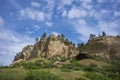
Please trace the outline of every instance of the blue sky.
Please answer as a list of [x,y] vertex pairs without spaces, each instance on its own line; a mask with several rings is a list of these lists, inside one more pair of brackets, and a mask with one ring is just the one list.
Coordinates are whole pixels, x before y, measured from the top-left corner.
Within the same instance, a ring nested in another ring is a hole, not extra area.
[[35,38],[39,36],[44,32],[46,32],[49,36],[49,34],[53,33],[57,35],[61,33],[63,33],[66,37],[67,38],[75,43],[81,42],[85,42],[89,39],[89,34],[97,34],[95,35],[101,34],[102,31],[105,31],[107,34],[112,35],[119,35],[120,33],[120,0],[0,0],[0,65],[7,65],[11,63],[14,58],[14,57],[18,52],[22,50],[23,47],[29,44],[30,45],[35,43]]

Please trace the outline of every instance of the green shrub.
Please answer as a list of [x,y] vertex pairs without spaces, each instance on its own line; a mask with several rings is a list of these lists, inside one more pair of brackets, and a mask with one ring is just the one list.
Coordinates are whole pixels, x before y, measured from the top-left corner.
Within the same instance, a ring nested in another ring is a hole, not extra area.
[[43,68],[52,68],[55,67],[51,64],[53,63],[48,63],[50,62],[46,63],[45,64]]
[[95,70],[93,67],[89,66],[84,66],[83,70],[86,71],[90,72],[94,72]]
[[81,65],[78,61],[74,60],[72,60],[70,64],[66,64],[62,66],[62,68],[66,69],[79,70],[83,69],[84,65]]
[[62,66],[62,68],[67,69],[74,69],[75,65],[71,64],[67,64],[66,66],[66,64]]
[[92,80],[113,80],[107,76],[101,74],[93,73],[88,73],[84,75],[86,76],[86,77]]
[[56,75],[49,73],[51,72],[42,71],[30,70],[29,72],[28,70],[27,77],[26,75],[25,80],[62,80],[57,76]]
[[60,56],[61,60],[59,61],[64,62],[68,60],[68,58],[62,57],[61,58]]
[[85,80],[87,79],[83,78],[79,77],[81,78],[77,78],[74,80]]
[[62,72],[71,72],[71,70],[69,69],[61,69]]
[[36,69],[41,68],[37,66],[33,63],[31,62],[29,62],[25,64],[24,67],[26,69]]
[[97,64],[92,63],[88,66],[94,67],[97,67]]

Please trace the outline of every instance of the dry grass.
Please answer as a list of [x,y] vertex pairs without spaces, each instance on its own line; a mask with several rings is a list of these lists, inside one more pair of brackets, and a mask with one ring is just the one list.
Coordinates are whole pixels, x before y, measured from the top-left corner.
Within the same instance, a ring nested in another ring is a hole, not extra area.
[[4,80],[2,79],[7,80],[24,80],[24,78],[26,74],[26,70],[19,68],[8,68],[6,69],[0,69],[0,80]]
[[55,74],[55,75],[60,77],[61,79],[66,80],[75,80],[76,78],[83,77],[83,75],[87,72],[82,71],[78,70],[80,71],[76,71],[64,72],[60,69],[43,69],[41,70],[47,71],[51,72],[49,73]]
[[[0,80],[4,80],[2,79],[7,80],[24,80],[24,78],[26,75],[27,70],[26,70],[22,68],[9,68],[11,69],[7,68],[9,69],[0,69]],[[51,72],[49,73],[55,74],[55,75],[60,77],[61,79],[66,80],[75,80],[76,78],[83,77],[83,75],[87,72],[81,71],[76,71],[64,72],[60,69],[39,69],[36,71],[42,71],[40,70]]]
[[84,60],[80,60],[80,64],[87,65],[88,66],[92,64],[95,64],[99,67],[108,66],[111,65],[106,62],[100,61],[99,61],[91,59],[82,59]]

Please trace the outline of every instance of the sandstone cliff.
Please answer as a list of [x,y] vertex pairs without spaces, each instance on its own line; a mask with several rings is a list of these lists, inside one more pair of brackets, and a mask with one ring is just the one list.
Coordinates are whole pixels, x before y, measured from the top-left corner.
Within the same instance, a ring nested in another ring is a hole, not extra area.
[[80,51],[80,53],[78,58],[82,58],[80,56],[82,56],[87,58],[91,57],[90,58],[98,59],[98,60],[113,61],[119,61],[120,59],[120,37],[118,36],[102,36],[100,37],[95,37],[91,39],[89,39],[87,43]]
[[76,56],[76,55],[78,52],[77,48],[71,43],[67,40],[65,40],[62,36],[58,35],[60,36],[57,36],[53,34],[52,34],[47,38],[45,34],[43,34],[40,39],[41,40],[39,40],[35,43],[36,44],[32,46],[28,46],[24,48],[23,48],[22,52],[18,53],[15,57],[14,62],[13,60],[13,64],[17,62],[19,63],[19,62],[27,60],[33,58],[49,58],[53,56],[59,55],[59,56],[68,58],[68,57],[70,58]]
[[17,54],[14,59],[13,64],[16,63],[20,63],[18,62],[24,61],[28,59],[29,59],[30,55],[31,55],[31,51],[32,51],[34,47],[31,45],[27,45],[29,46],[24,47],[22,51]]
[[64,37],[60,35],[56,36],[57,35],[52,34],[48,37],[46,37],[46,34],[43,34],[40,39],[41,40],[37,40],[37,42],[33,45],[26,46],[23,50],[16,55],[14,60],[13,63],[13,64],[18,63],[22,61],[28,60],[32,58],[50,58],[54,56],[59,56],[68,58],[72,58],[76,57],[78,59],[91,58],[100,60],[109,61],[119,61],[120,59],[120,36],[103,36],[95,37],[95,35],[92,35],[92,36],[85,45],[85,46],[79,49],[75,47],[72,43],[65,39],[64,38]]

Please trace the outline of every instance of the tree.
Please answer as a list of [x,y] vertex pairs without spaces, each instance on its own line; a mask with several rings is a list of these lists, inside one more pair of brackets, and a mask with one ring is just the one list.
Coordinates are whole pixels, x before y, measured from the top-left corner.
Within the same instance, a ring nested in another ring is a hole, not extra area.
[[74,48],[75,46],[75,44],[73,43]]
[[40,41],[39,40],[38,36],[36,39],[36,42]]
[[103,30],[102,35],[102,36],[106,36],[106,34]]
[[64,39],[65,38],[64,34],[61,34],[61,38]]
[[60,35],[57,36],[60,37]]
[[78,43],[78,48],[80,48],[84,47],[84,43]]
[[68,42],[69,42],[67,38],[66,40]]
[[42,37],[46,37],[46,33],[44,32],[42,36]]
[[72,40],[70,43],[71,44],[73,44]]

